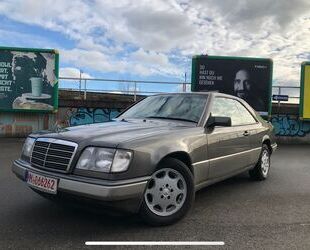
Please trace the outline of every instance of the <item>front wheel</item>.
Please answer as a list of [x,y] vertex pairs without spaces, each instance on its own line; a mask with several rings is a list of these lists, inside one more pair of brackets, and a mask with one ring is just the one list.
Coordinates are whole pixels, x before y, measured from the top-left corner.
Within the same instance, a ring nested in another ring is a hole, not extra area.
[[148,223],[155,226],[168,225],[180,220],[189,210],[194,200],[194,188],[193,175],[184,163],[176,159],[170,158],[164,160],[159,169],[154,172],[148,184],[144,194],[144,197],[140,212],[143,219]]
[[268,176],[268,175],[270,168],[270,159],[271,153],[267,145],[265,144],[263,144],[262,149],[259,160],[257,164],[253,169],[249,171],[250,177],[255,180],[265,180]]

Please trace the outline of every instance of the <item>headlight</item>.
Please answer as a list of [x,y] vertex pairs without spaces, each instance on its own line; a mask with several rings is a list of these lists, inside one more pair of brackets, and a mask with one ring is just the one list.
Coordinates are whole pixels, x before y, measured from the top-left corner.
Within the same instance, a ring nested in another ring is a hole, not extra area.
[[28,137],[25,142],[23,146],[22,153],[22,158],[26,160],[29,160],[31,155],[32,150],[35,140],[34,138]]
[[127,170],[132,157],[132,152],[124,150],[117,150],[115,154],[111,170],[111,172],[122,172]]
[[87,147],[83,152],[79,159],[79,160],[76,166],[77,169],[87,170],[107,173],[114,172],[122,172],[127,170],[131,159],[132,153],[128,151],[122,150],[118,150],[105,148],[93,147]]

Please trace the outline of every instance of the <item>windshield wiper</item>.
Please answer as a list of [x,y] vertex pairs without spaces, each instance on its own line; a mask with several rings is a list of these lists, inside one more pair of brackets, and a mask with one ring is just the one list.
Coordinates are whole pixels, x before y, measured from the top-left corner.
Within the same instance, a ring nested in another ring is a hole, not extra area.
[[193,120],[182,118],[167,117],[157,116],[149,116],[144,118],[157,119],[166,119],[175,120],[184,121],[196,123],[198,122]]

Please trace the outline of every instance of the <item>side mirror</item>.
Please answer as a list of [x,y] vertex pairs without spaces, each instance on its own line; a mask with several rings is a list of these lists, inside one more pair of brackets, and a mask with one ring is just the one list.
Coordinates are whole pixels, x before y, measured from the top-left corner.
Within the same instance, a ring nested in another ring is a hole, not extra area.
[[214,116],[210,116],[208,120],[206,125],[208,128],[212,128],[216,126],[230,127],[231,125],[231,118],[229,117]]

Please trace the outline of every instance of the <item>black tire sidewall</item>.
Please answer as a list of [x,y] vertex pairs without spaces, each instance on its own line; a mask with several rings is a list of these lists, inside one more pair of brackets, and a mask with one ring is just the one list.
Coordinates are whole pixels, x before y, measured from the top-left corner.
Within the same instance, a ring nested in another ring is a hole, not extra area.
[[193,175],[189,169],[182,161],[172,158],[168,158],[163,160],[163,161],[156,170],[157,171],[163,168],[170,168],[175,170],[179,172],[183,177],[186,183],[187,187],[187,195],[184,203],[182,207],[175,213],[171,215],[167,216],[160,216],[152,212],[148,207],[145,201],[144,194],[143,197],[143,201],[140,210],[140,214],[145,222],[154,226],[159,226],[168,225],[173,223],[181,219],[190,209],[195,197],[194,180]]

